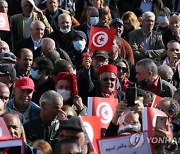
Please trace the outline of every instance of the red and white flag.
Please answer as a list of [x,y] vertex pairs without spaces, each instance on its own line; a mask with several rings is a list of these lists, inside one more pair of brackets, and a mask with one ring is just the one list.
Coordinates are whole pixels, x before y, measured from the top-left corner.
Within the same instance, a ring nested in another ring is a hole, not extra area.
[[102,28],[98,27],[91,26],[90,35],[89,42],[89,46],[87,47],[91,50],[105,50],[107,51],[111,49],[113,42],[116,31],[115,29]]
[[0,13],[0,30],[6,31],[10,31],[9,21],[8,18],[7,13]]
[[162,97],[155,95],[155,96],[152,103],[151,107],[154,107],[155,108],[157,104],[161,101]]
[[118,99],[113,98],[109,98],[93,97],[88,97],[88,115],[91,115],[100,117],[101,128],[106,128],[108,127],[110,122],[111,122],[112,118],[115,113],[116,107],[118,103]]
[[4,140],[11,139],[12,138],[5,123],[2,117],[0,117],[0,140]]
[[94,153],[94,154],[98,154],[99,152],[97,141],[99,139],[100,139],[101,130],[100,119],[99,117],[95,116],[81,116],[82,122],[84,127],[81,128],[84,128],[86,131],[90,141],[88,142],[91,142],[93,146],[94,150],[95,151],[91,152],[91,154]]
[[[153,137],[153,132],[151,131],[155,128],[156,124],[156,121],[158,116],[164,117],[168,117],[167,116],[164,112],[157,109],[158,108],[145,107],[142,112],[142,117],[143,127],[143,131],[147,131],[148,132],[148,136],[151,137]],[[171,127],[170,129],[169,125],[170,127],[169,122],[167,123],[168,127],[168,132],[169,130],[172,135]]]

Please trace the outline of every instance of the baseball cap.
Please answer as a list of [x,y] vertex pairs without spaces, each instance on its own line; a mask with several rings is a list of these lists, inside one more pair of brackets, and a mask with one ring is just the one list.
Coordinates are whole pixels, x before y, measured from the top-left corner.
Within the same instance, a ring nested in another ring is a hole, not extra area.
[[15,63],[16,61],[16,56],[11,52],[1,52],[0,55],[0,60],[7,60],[11,61]]
[[15,84],[15,87],[22,89],[30,89],[34,90],[34,83],[32,79],[27,77],[22,77],[18,79]]
[[110,58],[109,57],[107,51],[94,51],[93,53],[93,57],[104,57],[106,59]]
[[73,39],[77,36],[79,36],[85,39],[86,40],[87,40],[87,36],[86,35],[83,31],[77,30],[76,30],[73,35]]
[[3,75],[7,75],[11,77],[11,78],[15,80],[16,78],[16,71],[14,67],[10,64],[0,64],[0,74]]
[[65,130],[63,129],[72,130],[83,132],[83,130],[81,126],[80,118],[78,117],[71,117],[71,118],[62,122],[60,126],[60,130]]
[[121,23],[119,24],[124,25],[123,21],[119,18],[114,18],[111,23],[111,25],[115,24],[116,23]]

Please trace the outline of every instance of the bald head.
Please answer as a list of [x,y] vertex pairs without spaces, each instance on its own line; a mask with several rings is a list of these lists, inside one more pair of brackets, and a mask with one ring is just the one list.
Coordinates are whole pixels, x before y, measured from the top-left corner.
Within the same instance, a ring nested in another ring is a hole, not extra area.
[[49,38],[43,38],[41,42],[41,50],[45,55],[48,51],[53,50],[55,49],[55,41],[53,39]]
[[9,46],[5,41],[1,40],[0,41],[0,52],[10,52]]
[[9,113],[8,113],[4,115],[3,118],[11,135],[13,138],[18,138],[22,137],[22,125],[17,115]]
[[172,68],[170,66],[163,64],[165,65],[160,65],[158,68],[158,73],[162,79],[168,82],[171,82],[173,75],[174,74]]

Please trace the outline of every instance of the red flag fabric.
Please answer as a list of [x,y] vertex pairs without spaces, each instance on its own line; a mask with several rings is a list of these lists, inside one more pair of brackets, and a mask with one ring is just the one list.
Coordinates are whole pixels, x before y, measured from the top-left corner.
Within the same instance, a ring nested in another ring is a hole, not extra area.
[[154,100],[153,98],[153,102],[151,106],[151,107],[155,108],[157,104],[161,101],[162,97],[155,95]]
[[92,26],[90,31],[89,46],[88,46],[90,50],[105,50],[107,51],[111,49],[113,42],[116,31],[115,29],[111,29],[105,28],[96,27]]
[[116,107],[118,103],[118,99],[113,98],[109,98],[93,97],[89,97],[88,100],[88,115],[92,115],[100,117],[101,128],[107,128],[109,125],[110,121],[111,121],[113,116],[115,113]]
[[88,135],[91,143],[93,144],[94,148],[95,151],[91,152],[91,154],[94,153],[94,154],[98,154],[99,152],[97,141],[97,139],[100,139],[100,133],[101,129],[100,124],[100,118],[96,116],[83,116],[81,117],[83,122],[84,128],[85,128]]
[[[147,107],[146,106],[143,110],[142,115],[143,127],[143,131],[147,131],[148,133],[148,135],[149,137],[153,137],[152,131],[156,124],[156,121],[158,116],[167,117],[167,115],[163,112],[155,108]],[[173,138],[171,129],[172,128],[168,127],[168,131],[170,131],[171,135],[172,139]],[[168,121],[167,125],[168,123],[168,126],[170,126]]]
[[8,18],[7,13],[0,13],[0,30],[6,31],[10,31],[9,21]]
[[0,140],[12,139],[10,138],[12,138],[5,123],[2,117],[0,117]]

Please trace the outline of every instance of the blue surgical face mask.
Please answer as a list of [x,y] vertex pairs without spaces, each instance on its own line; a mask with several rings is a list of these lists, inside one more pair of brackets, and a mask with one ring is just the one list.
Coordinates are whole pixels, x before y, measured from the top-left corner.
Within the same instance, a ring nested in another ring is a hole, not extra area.
[[99,21],[99,17],[90,17],[90,24],[93,25],[97,25]]
[[31,69],[30,74],[31,75],[33,79],[38,80],[40,79],[41,75],[41,73],[40,75],[38,70],[35,70]]
[[165,23],[166,21],[166,17],[164,16],[158,16],[158,22],[161,23]]
[[60,28],[60,31],[65,34],[69,33],[71,30],[71,28],[68,28],[64,29]]
[[77,40],[79,41],[75,41],[74,40],[73,45],[75,49],[75,50],[79,51],[83,51],[85,48],[86,43],[85,40]]

